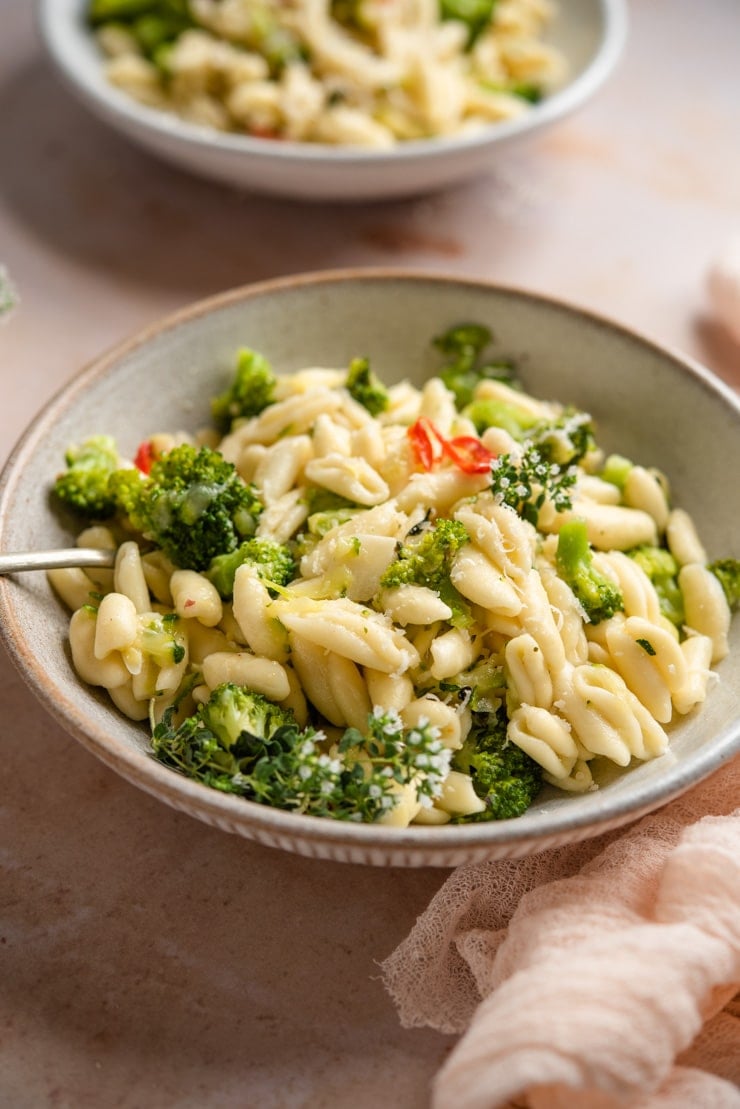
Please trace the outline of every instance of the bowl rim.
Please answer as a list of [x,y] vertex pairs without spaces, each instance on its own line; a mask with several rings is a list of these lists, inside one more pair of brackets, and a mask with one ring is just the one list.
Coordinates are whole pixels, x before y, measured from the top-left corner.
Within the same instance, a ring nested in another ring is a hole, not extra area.
[[[600,810],[581,812],[566,805],[543,816],[534,829],[526,814],[510,821],[402,828],[338,821],[279,810],[221,792],[191,780],[156,761],[149,753],[111,737],[96,719],[91,722],[62,688],[52,684],[25,637],[22,623],[16,615],[13,578],[0,576],[0,636],[23,679],[53,717],[86,748],[127,780],[175,808],[252,839],[266,838],[289,850],[338,858],[341,851],[378,852],[384,864],[450,866],[474,857],[500,856],[502,850],[514,857],[552,845],[589,838],[635,820],[669,802],[708,777],[740,750],[740,717],[729,721],[709,746],[694,750],[688,762],[667,765],[664,778],[610,799]],[[292,292],[301,288],[356,283],[449,285],[480,290],[548,308],[594,325],[657,354],[721,399],[740,418],[740,396],[701,363],[605,315],[551,295],[472,276],[386,267],[358,267],[295,274],[242,285],[188,304],[139,329],[86,364],[51,396],[21,435],[0,473],[0,550],[13,493],[24,466],[59,414],[74,405],[79,395],[128,356],[157,337],[232,304]]]
[[[485,149],[507,139],[534,132],[576,110],[598,90],[615,69],[626,44],[629,22],[627,0],[596,0],[603,22],[603,31],[598,48],[582,72],[517,119],[499,122],[471,135],[407,140],[386,151],[284,140],[279,142],[257,137],[222,132],[183,120],[173,114],[144,106],[106,81],[101,71],[76,66],[73,44],[85,30],[68,21],[57,0],[36,0],[36,20],[42,42],[61,76],[104,120],[115,122],[130,133],[143,130],[153,139],[174,140],[203,151],[216,151],[232,158],[246,155],[287,164],[321,163],[337,168],[371,166],[376,167],[421,161],[433,161],[442,156]],[[71,0],[78,8],[83,0]]]

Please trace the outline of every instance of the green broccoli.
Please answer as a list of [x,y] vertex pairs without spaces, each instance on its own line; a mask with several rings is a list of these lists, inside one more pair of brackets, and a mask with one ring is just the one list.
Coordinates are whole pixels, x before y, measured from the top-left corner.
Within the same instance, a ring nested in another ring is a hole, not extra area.
[[108,492],[113,504],[115,514],[137,530],[143,530],[145,524],[139,518],[140,507],[146,490],[150,483],[149,477],[136,467],[114,470],[110,475],[108,481]]
[[234,421],[259,415],[273,401],[277,380],[270,363],[260,354],[248,348],[243,348],[238,352],[236,369],[232,380],[226,391],[211,399],[211,414],[218,428],[223,432],[227,432],[232,428]]
[[88,20],[94,25],[113,21],[118,22],[127,22],[149,13],[155,8],[159,6],[155,0],[90,0],[87,12]]
[[162,548],[176,566],[205,571],[217,556],[234,551],[243,538],[253,535],[262,506],[253,487],[243,482],[233,465],[212,449],[183,444],[172,449],[153,463],[148,477],[132,471],[118,471],[111,475],[109,486],[119,511],[133,528]]
[[662,615],[672,622],[676,628],[681,629],[685,620],[683,597],[678,584],[679,564],[667,549],[649,545],[643,545],[626,552],[640,566],[650,579],[657,593]]
[[496,397],[480,397],[473,400],[463,408],[462,414],[473,422],[479,435],[491,426],[504,429],[515,439],[519,441],[523,440],[527,432],[536,427],[540,421],[538,417],[525,407],[517,404],[513,400]]
[[623,456],[616,454],[612,454],[606,458],[599,476],[601,479],[617,486],[621,491],[623,490],[629,473],[635,464]]
[[171,12],[155,10],[142,15],[131,23],[131,29],[138,44],[144,55],[154,61],[161,61],[163,48],[171,46],[182,32],[194,26],[193,21],[186,16]]
[[453,20],[464,23],[468,28],[468,49],[472,46],[480,34],[490,23],[495,6],[496,0],[440,0],[440,15],[443,20]]
[[507,93],[518,97],[532,104],[537,104],[542,100],[545,94],[542,86],[529,82],[494,82],[486,80],[479,80],[478,84],[487,91],[497,93]]
[[359,512],[364,510],[362,506],[335,493],[322,487],[309,487],[305,499],[308,510],[308,514],[306,523],[309,533],[316,538],[321,538],[331,529],[346,522]]
[[232,750],[240,739],[246,736],[253,741],[266,742],[281,727],[295,723],[292,711],[281,707],[255,691],[229,683],[224,683],[215,689],[206,703],[200,706],[199,712],[204,724],[215,736],[225,749]]
[[535,445],[527,445],[520,456],[506,453],[493,460],[491,467],[492,480],[491,490],[497,503],[510,507],[524,519],[537,527],[539,513],[546,500],[550,500],[556,511],[564,511],[572,506],[571,491],[577,476],[575,467],[565,467],[545,461]]
[[254,537],[243,542],[233,552],[220,555],[213,559],[206,572],[206,576],[216,587],[221,597],[228,600],[232,597],[236,571],[242,564],[249,563],[255,566],[260,578],[270,585],[284,586],[295,577],[296,565],[290,549],[286,546],[265,538]]
[[306,520],[308,532],[318,540],[334,528],[347,522],[363,509],[356,507],[346,506],[311,514]]
[[350,364],[345,386],[352,397],[365,408],[374,418],[387,409],[390,402],[388,390],[372,371],[368,359],[364,358],[354,358]]
[[274,704],[258,693],[231,683],[225,683],[214,689],[208,701],[200,705],[195,713],[176,724],[177,703],[169,707],[152,730],[152,751],[160,761],[208,785],[228,792],[249,793],[246,776],[256,760],[264,755],[274,735],[281,731],[297,732],[292,712]]
[[459,521],[440,518],[433,524],[424,528],[416,535],[410,534],[400,548],[396,559],[385,571],[380,580],[381,590],[408,584],[424,586],[436,592],[451,609],[453,614],[450,622],[457,627],[467,626],[472,620],[470,606],[454,587],[450,578],[451,567],[456,554],[470,540],[466,530]]
[[462,747],[453,754],[453,768],[470,775],[476,792],[486,803],[486,811],[462,818],[474,822],[516,818],[526,811],[537,796],[542,786],[542,768],[527,754],[506,738],[507,722],[503,706],[497,714],[488,714],[475,723]]
[[444,384],[454,394],[456,406],[461,410],[471,403],[476,386],[483,380],[497,380],[511,383],[515,370],[509,362],[501,361],[478,365],[479,356],[492,339],[491,331],[484,326],[470,323],[453,327],[433,340],[434,346],[444,354],[452,356],[452,360],[440,370],[439,375]]
[[356,30],[362,26],[362,14],[361,10],[362,6],[361,0],[330,0],[330,13],[332,19],[351,30]]
[[726,558],[710,562],[707,567],[719,581],[723,588],[730,609],[736,609],[740,604],[740,559]]
[[65,455],[67,470],[58,476],[54,485],[54,493],[64,504],[76,513],[89,519],[110,517],[115,512],[116,504],[109,490],[109,477],[120,466],[115,442],[110,436],[98,435],[87,439],[79,446],[70,446]]
[[309,487],[306,493],[305,500],[308,511],[306,522],[306,530],[297,535],[291,544],[295,558],[299,559],[308,554],[325,535],[334,528],[347,522],[358,513],[364,511],[363,506],[321,487]]
[[160,48],[171,45],[182,32],[195,25],[188,8],[188,0],[90,0],[87,17],[91,26],[97,28],[112,24],[124,26],[134,37],[143,54],[155,62]]
[[471,668],[440,682],[438,687],[441,694],[456,693],[464,698],[468,707],[475,713],[488,713],[497,711],[505,695],[505,682],[503,669],[500,663],[489,657],[480,660]]
[[559,575],[570,587],[584,610],[589,621],[595,624],[608,619],[625,606],[619,587],[595,569],[585,521],[577,517],[564,523],[559,532],[556,553],[556,564]]
[[142,627],[139,641],[142,651],[147,655],[160,667],[166,667],[179,664],[185,658],[186,650],[185,645],[186,639],[181,630],[180,617],[175,613],[169,613],[164,615],[152,614],[152,618]]

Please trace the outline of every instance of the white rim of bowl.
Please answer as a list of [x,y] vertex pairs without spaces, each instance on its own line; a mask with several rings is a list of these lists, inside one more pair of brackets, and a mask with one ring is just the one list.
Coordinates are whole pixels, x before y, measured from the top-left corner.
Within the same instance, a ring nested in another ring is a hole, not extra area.
[[[697,749],[685,763],[667,767],[661,783],[639,787],[629,796],[608,797],[600,808],[580,813],[567,805],[538,819],[537,827],[524,815],[508,821],[426,827],[390,828],[304,815],[276,809],[204,786],[157,762],[152,755],[110,737],[104,728],[88,719],[59,687],[49,685],[48,676],[25,637],[23,625],[16,617],[13,579],[0,577],[0,633],[22,677],[51,714],[89,750],[128,781],[172,806],[213,825],[296,852],[347,861],[364,853],[376,865],[449,866],[490,855],[518,857],[535,850],[598,835],[648,815],[705,779],[740,751],[740,719],[730,720],[708,748]],[[118,361],[161,334],[231,304],[292,291],[302,287],[354,283],[405,283],[467,287],[534,303],[579,318],[671,360],[679,371],[691,375],[702,387],[721,397],[740,418],[740,397],[701,364],[605,316],[549,295],[472,277],[422,271],[360,268],[307,273],[245,285],[195,302],[150,324],[91,362],[51,398],[22,435],[0,475],[0,546],[2,550],[3,524],[19,475],[59,412],[69,407],[93,382],[115,371]]]
[[[628,28],[627,0],[598,0],[603,22],[603,32],[599,49],[579,76],[543,100],[520,118],[495,124],[474,135],[434,139],[408,140],[386,151],[282,140],[278,142],[214,130],[184,121],[173,114],[142,106],[106,81],[102,68],[82,68],[76,64],[77,50],[82,39],[90,32],[73,18],[60,23],[60,0],[38,0],[37,18],[42,40],[62,76],[104,119],[117,121],[130,132],[143,127],[155,135],[234,155],[268,156],[287,163],[321,161],[339,166],[386,165],[409,161],[434,159],[438,155],[487,147],[505,139],[532,132],[574,111],[602,86],[615,68],[626,43]],[[81,10],[83,0],[76,0],[70,5],[76,13]]]

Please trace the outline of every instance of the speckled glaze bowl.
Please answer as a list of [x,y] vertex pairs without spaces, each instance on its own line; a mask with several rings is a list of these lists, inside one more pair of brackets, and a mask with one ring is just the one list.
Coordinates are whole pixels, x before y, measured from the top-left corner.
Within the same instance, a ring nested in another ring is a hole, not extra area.
[[[593,414],[602,446],[663,469],[671,478],[676,501],[693,514],[711,557],[740,556],[740,482],[727,476],[740,474],[740,399],[703,369],[612,323],[553,300],[472,280],[401,272],[356,271],[302,276],[238,289],[187,308],[120,345],[87,368],[51,401],[20,440],[0,481],[0,549],[7,551],[69,546],[71,537],[49,508],[47,491],[68,445],[100,430],[114,435],[125,453],[157,429],[195,429],[207,420],[209,399],[231,371],[235,348],[246,344],[263,352],[283,372],[311,364],[342,365],[359,353],[370,357],[377,372],[388,381],[409,377],[419,384],[439,366],[429,339],[459,321],[478,321],[492,328],[499,353],[516,359],[524,386],[536,395],[572,403]],[[664,804],[713,772],[740,749],[740,618],[734,622],[731,654],[718,666],[719,680],[704,706],[673,729],[669,754],[621,773],[598,791],[579,796],[546,791],[524,816],[509,822],[400,829],[345,823],[276,811],[202,786],[157,763],[149,754],[146,730],[121,717],[104,696],[80,683],[73,672],[66,643],[68,615],[49,588],[42,572],[0,579],[0,626],[9,651],[30,687],[56,719],[88,749],[125,778],[170,805],[223,830],[303,855],[374,865],[451,867],[466,861],[518,857],[613,829]]]
[[83,20],[87,0],[37,0],[39,29],[48,54],[69,87],[96,116],[152,154],[200,176],[261,193],[306,200],[377,200],[429,192],[468,178],[491,167],[513,147],[583,106],[601,87],[619,62],[627,35],[627,0],[560,0],[558,16],[547,38],[568,59],[569,76],[559,89],[521,118],[497,124],[475,135],[407,142],[387,151],[261,139],[245,135],[221,133],[139,104],[106,81],[99,51]]

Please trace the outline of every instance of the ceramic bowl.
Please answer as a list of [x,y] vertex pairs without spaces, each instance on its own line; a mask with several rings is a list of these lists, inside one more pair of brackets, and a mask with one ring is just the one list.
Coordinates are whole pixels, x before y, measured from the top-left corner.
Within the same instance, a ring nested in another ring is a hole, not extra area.
[[70,86],[96,115],[148,151],[196,174],[262,193],[309,200],[375,200],[421,193],[445,187],[493,166],[514,144],[523,141],[583,105],[611,74],[623,50],[627,24],[625,0],[560,0],[559,16],[548,38],[567,58],[571,74],[560,89],[520,119],[495,125],[476,136],[407,142],[388,152],[266,140],[216,131],[184,122],[173,115],[141,106],[106,81],[97,47],[84,23],[85,0],[38,0],[40,35],[54,63]]
[[[525,387],[536,396],[570,402],[593,414],[601,445],[662,469],[671,477],[675,500],[693,514],[711,557],[739,556],[740,483],[726,478],[740,472],[740,399],[705,370],[627,330],[571,306],[524,292],[453,277],[362,270],[297,277],[238,289],[181,311],[107,353],[66,386],[34,421],[9,460],[0,484],[0,549],[8,551],[69,546],[71,537],[50,509],[46,493],[67,446],[101,430],[114,435],[125,453],[157,429],[197,429],[207,418],[209,399],[232,371],[234,351],[243,344],[261,350],[280,370],[291,371],[310,364],[345,365],[361,351],[386,381],[408,377],[419,384],[438,369],[438,353],[429,347],[431,335],[465,319],[489,325],[501,354],[515,358]],[[581,795],[545,792],[525,815],[509,822],[400,829],[346,823],[277,811],[202,786],[161,765],[150,756],[146,731],[121,717],[104,696],[80,683],[71,668],[66,642],[68,617],[39,572],[0,579],[0,628],[19,670],[51,714],[88,749],[125,778],[170,805],[223,830],[305,855],[366,864],[447,867],[471,860],[521,856],[615,828],[658,807],[707,776],[740,749],[740,618],[733,625],[731,655],[718,666],[719,680],[701,710],[673,728],[669,754],[620,773],[598,791]]]

